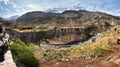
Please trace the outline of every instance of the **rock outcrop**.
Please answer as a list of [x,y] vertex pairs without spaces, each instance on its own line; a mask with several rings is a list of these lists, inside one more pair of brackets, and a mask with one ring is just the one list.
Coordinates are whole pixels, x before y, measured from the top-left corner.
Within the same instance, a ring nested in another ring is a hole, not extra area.
[[[45,41],[49,42],[47,43],[54,44],[71,44],[77,42],[81,42],[86,40],[90,38],[91,37],[88,32],[87,34],[84,29],[80,28],[54,28],[54,29],[47,31],[46,36],[45,34],[45,39],[49,39]],[[52,41],[63,42],[61,43],[50,43],[51,39]]]
[[16,65],[14,61],[13,62],[13,58],[10,50],[7,50],[4,56],[4,61],[2,62],[0,62],[0,67],[16,67]]
[[0,33],[1,34],[0,37],[1,38],[0,41],[0,67],[16,67],[16,65],[13,60],[11,52],[8,48],[10,43],[9,40],[9,35],[6,33]]
[[[21,40],[26,43],[39,43],[40,41],[44,41],[48,42],[48,40],[60,41],[64,43],[62,44],[68,44],[80,41],[84,41],[91,37],[88,32],[87,34],[84,30],[85,29],[79,28],[57,28],[55,27],[54,29],[46,31],[32,32],[19,32],[15,30],[11,29],[6,29],[10,35],[11,37],[20,39]],[[65,41],[67,42],[64,42]]]
[[19,32],[13,29],[10,29],[8,28],[6,29],[8,33],[9,33],[12,38],[16,38],[21,40],[26,43],[35,43],[40,42],[40,39],[41,41],[44,37],[46,33],[45,31],[35,32]]

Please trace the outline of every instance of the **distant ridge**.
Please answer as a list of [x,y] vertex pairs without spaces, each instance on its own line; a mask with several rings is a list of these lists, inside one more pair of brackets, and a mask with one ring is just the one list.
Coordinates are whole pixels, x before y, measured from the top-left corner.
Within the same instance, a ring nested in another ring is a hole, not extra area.
[[73,10],[67,10],[61,13],[57,13],[45,12],[39,11],[29,12],[25,14],[24,14],[18,18],[17,17],[16,22],[22,23],[21,22],[27,23],[25,22],[30,23],[35,23],[33,22],[42,23],[52,23],[50,22],[59,23],[57,22],[64,23],[69,23],[71,18],[72,21],[77,21],[77,23],[80,23],[84,21],[86,22],[90,21],[90,22],[102,20],[106,20],[106,21],[111,19],[118,20],[120,19],[119,17],[110,15],[110,14],[99,12],[94,12],[83,10],[77,10],[79,11]]
[[2,16],[1,18],[0,16],[0,20],[3,20]]
[[17,18],[21,16],[17,15],[13,15],[15,16],[12,16],[8,18],[4,18],[5,21],[16,21]]

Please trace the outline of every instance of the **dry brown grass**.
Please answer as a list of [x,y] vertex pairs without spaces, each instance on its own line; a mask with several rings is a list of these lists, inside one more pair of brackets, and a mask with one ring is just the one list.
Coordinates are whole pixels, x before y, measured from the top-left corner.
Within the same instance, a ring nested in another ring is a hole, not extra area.
[[[120,67],[120,66],[112,62],[109,62],[109,60],[118,55],[120,51],[120,45],[116,43],[117,41],[117,39],[120,35],[115,32],[114,30],[110,30],[110,31],[105,32],[101,35],[97,41],[91,43],[78,47],[70,49],[69,53],[68,51],[68,56],[66,56],[70,58],[74,58],[76,57],[87,53],[90,54],[88,53],[93,53],[93,50],[97,47],[99,46],[100,47],[105,50],[110,50],[113,52],[105,57],[101,57],[92,59],[79,60],[76,60],[72,59],[72,61],[64,62],[66,61],[62,62],[64,61],[57,61],[53,60],[45,61],[46,62],[42,63],[42,67]],[[39,50],[36,52],[40,54],[35,55],[38,56],[39,56],[40,60],[44,58],[42,56],[41,59],[39,55],[42,55],[42,53],[39,53]],[[49,49],[45,49],[41,47],[42,48],[37,48],[40,49],[44,52]],[[112,42],[109,44],[108,42],[109,38]]]

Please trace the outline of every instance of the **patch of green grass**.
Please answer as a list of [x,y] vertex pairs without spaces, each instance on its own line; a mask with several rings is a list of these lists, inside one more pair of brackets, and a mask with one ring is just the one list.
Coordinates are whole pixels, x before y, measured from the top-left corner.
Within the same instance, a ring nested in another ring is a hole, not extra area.
[[111,50],[107,50],[103,49],[99,46],[97,46],[93,51],[95,55],[107,55],[111,53],[112,51]]
[[11,53],[12,51],[13,58],[16,63],[17,66],[20,67],[39,67],[39,63],[37,59],[36,60],[36,56],[35,58],[34,55],[32,51],[31,50],[30,51],[31,45],[29,49],[29,46],[28,46],[21,42],[18,41],[16,42],[11,43],[10,47]]

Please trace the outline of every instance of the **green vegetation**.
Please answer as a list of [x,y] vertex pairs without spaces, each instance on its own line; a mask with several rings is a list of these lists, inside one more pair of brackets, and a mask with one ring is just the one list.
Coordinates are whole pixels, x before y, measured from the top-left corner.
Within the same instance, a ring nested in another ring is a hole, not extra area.
[[28,45],[30,46],[28,46],[23,43],[19,41],[17,41],[12,43],[11,42],[10,48],[12,52],[13,58],[16,63],[17,66],[20,67],[39,67],[39,63],[37,59],[36,60],[36,56],[35,58],[34,55],[32,51],[31,52],[31,47],[33,50],[33,46]]
[[67,59],[65,58],[69,58],[68,57],[69,50],[49,50],[51,51],[47,50],[43,53],[44,58],[48,60],[54,60],[61,61],[65,61]]
[[95,51],[93,51],[95,55],[108,55],[113,51],[109,50],[106,50],[98,46],[93,50]]

